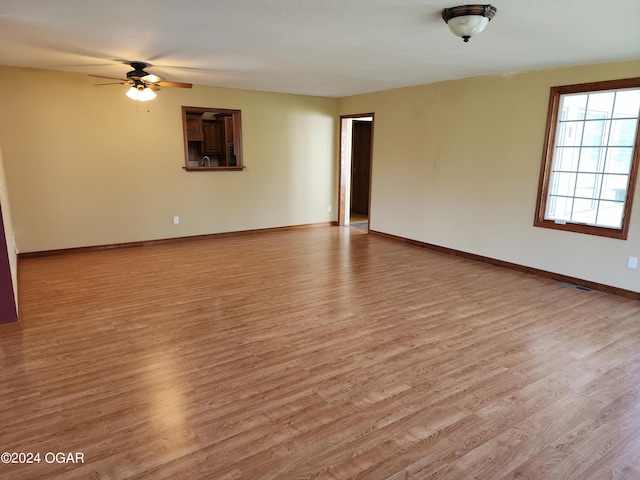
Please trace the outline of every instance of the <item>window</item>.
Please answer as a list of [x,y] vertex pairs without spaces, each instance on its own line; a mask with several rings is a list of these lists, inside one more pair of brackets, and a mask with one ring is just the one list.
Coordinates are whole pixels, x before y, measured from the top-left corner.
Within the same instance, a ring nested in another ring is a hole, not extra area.
[[240,170],[244,169],[242,159],[241,110],[192,107],[186,107],[182,106],[183,131],[185,150],[185,169],[189,171],[234,170]]
[[539,187],[535,224],[537,226],[622,239],[627,239],[634,190],[637,176],[640,152],[639,144],[638,123],[640,108],[640,78],[628,79],[551,88],[545,145]]

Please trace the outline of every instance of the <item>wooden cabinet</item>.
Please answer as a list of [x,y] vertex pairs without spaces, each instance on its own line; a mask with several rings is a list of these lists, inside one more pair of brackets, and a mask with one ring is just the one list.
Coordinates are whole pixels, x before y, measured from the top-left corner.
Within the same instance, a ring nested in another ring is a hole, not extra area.
[[221,116],[219,120],[203,120],[203,132],[204,136],[203,149],[203,154],[209,156],[215,166],[225,167],[226,166],[236,166],[236,159],[234,151],[234,128],[232,116]]
[[237,162],[235,153],[234,138],[234,122],[232,116],[225,116],[224,119],[224,144],[226,161],[226,165],[232,166],[236,166]]
[[234,139],[233,124],[233,118],[230,116],[226,116],[225,118],[224,116],[224,120],[225,130],[224,128],[225,136],[225,142],[226,144],[233,143]]
[[221,155],[224,153],[223,142],[223,126],[222,122],[215,120],[212,121],[206,120],[202,122],[204,139],[203,152],[206,155]]
[[201,115],[186,115],[186,127],[187,139],[190,141],[203,141],[203,123]]

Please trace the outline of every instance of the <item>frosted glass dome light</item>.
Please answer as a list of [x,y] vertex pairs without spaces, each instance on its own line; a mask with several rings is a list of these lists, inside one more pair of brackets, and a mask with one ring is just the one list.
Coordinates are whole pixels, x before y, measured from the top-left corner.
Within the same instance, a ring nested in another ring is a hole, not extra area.
[[153,99],[157,96],[155,92],[150,88],[143,85],[137,85],[130,88],[126,94],[131,99],[139,101],[147,101]]
[[456,35],[463,38],[464,42],[468,42],[471,36],[476,35],[482,31],[493,17],[498,10],[491,5],[465,5],[444,9],[442,13],[443,20],[447,23],[451,31]]

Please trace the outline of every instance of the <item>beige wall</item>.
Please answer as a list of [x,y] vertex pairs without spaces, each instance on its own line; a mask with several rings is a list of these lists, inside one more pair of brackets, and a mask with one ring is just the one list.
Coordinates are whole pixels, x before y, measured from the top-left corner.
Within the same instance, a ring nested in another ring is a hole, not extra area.
[[17,271],[17,255],[13,241],[13,224],[10,205],[9,201],[7,184],[5,175],[1,144],[0,145],[0,204],[2,208],[2,216],[5,235],[5,239],[11,273],[14,295],[16,303],[16,310],[17,312],[18,298]]
[[378,231],[640,292],[640,270],[627,269],[627,256],[640,257],[640,187],[636,191],[628,240],[624,241],[532,227],[534,217],[550,86],[640,76],[640,61],[540,71],[508,76],[493,76],[445,82],[362,95],[341,99],[339,107],[340,115],[375,112],[372,184],[371,228]]
[[[19,252],[27,252],[303,224],[334,221],[337,178],[336,148],[338,100],[333,99],[196,86],[191,90],[164,87],[155,100],[142,105],[127,99],[124,86],[93,87],[99,80],[85,75],[30,69],[0,67],[0,136]],[[181,105],[241,109],[242,117],[245,171],[241,172],[184,172]],[[174,215],[180,216],[180,225],[172,225]],[[331,214],[326,210],[330,204],[335,206]]]
[[[640,292],[640,270],[626,269],[627,256],[640,256],[640,193],[636,194],[628,241],[623,241],[532,227],[533,221],[549,91],[550,86],[640,76],[640,62],[624,62],[446,82],[344,98],[340,100],[196,86],[193,90],[163,89],[155,101],[137,105],[124,96],[124,87],[93,87],[94,79],[84,75],[18,68],[0,67],[0,136],[18,248],[25,252],[331,221],[335,220],[337,177],[337,115],[375,112],[372,188],[371,229]],[[245,172],[184,172],[180,105],[242,109]],[[180,215],[181,225],[173,226],[172,216]]]

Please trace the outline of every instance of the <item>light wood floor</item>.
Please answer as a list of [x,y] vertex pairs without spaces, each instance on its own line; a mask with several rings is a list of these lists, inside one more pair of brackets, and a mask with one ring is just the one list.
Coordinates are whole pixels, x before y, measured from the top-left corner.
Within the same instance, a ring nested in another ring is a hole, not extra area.
[[[318,228],[24,260],[20,261],[21,325],[0,326],[0,451],[42,453],[41,464],[0,466],[0,479],[356,479],[640,479],[640,302],[599,292],[581,292],[541,278],[435,252],[342,226]],[[82,452],[85,464],[45,464],[45,452]]]
[[361,214],[359,213],[351,212],[349,218],[349,224],[366,222],[369,220],[368,215]]

